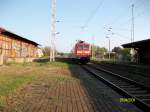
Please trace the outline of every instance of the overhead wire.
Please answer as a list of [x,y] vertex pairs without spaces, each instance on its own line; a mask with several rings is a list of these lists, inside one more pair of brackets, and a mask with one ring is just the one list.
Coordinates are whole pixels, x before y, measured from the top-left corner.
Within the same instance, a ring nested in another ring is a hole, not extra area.
[[[102,27],[102,29],[108,27],[112,27],[115,28],[113,26],[117,23],[119,22],[117,21],[121,20],[119,19],[124,17],[125,16],[121,16],[123,14],[125,13],[121,13],[121,15],[119,15],[117,18],[116,16],[116,20],[115,18],[113,22],[110,23],[112,24],[109,23],[106,25]],[[130,31],[130,29],[126,29],[120,28],[119,29],[126,31]],[[133,4],[136,4],[141,3],[139,1],[135,3]],[[131,8],[131,6],[128,6],[128,8]],[[124,12],[126,9],[123,11]],[[146,0],[144,0],[144,1],[145,1]],[[143,2],[142,1],[142,3],[143,3]],[[139,5],[138,6],[139,8]],[[108,26],[108,25],[109,25],[110,26]],[[119,28],[117,28],[117,29],[118,29]]]
[[102,6],[105,0],[101,0],[98,5],[95,9],[95,11],[94,9],[88,18],[85,22],[83,26],[80,27],[83,29],[88,26],[89,22],[93,19],[96,14],[101,6]]
[[[119,22],[117,21],[121,21],[119,20],[127,15],[121,15],[125,13],[123,13],[117,17],[111,24],[111,26],[113,26],[117,23]],[[133,3],[134,4],[135,8],[138,8],[143,5],[140,4],[142,4],[146,1],[144,0],[142,2],[138,2],[140,1]],[[131,8],[131,4],[130,6],[127,7],[130,8]]]
[[[144,14],[148,11],[149,11],[150,7],[143,10],[143,11],[139,13],[134,16],[134,19],[136,19]],[[119,25],[121,25],[121,26],[126,23],[132,20],[131,18],[129,19],[123,23]]]
[[[150,7],[148,8],[147,8],[142,11],[134,16],[134,19],[136,19],[144,14],[148,11],[149,11]],[[125,36],[121,35],[117,33],[114,33],[120,37],[123,37],[128,38]],[[124,21],[124,24],[130,21],[132,21],[132,18],[128,19],[125,23]],[[141,6],[143,5],[137,5],[136,8]],[[142,3],[144,3],[146,1],[144,0]],[[124,25],[122,24],[118,25],[120,26]],[[116,22],[117,22],[117,21],[116,20]],[[111,26],[112,28],[112,25]],[[129,31],[129,30],[128,29],[128,31]]]
[[114,32],[113,33],[113,34],[118,36],[126,40],[130,40],[130,38],[121,34]]
[[143,2],[137,2],[133,4],[135,4],[135,8],[137,8],[141,7],[144,3],[145,2],[147,1],[145,0],[141,1]]

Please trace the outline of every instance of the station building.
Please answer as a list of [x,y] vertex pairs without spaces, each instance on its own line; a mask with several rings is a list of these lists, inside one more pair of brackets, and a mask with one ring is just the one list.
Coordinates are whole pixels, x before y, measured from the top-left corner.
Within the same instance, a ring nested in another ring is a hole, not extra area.
[[6,59],[7,57],[7,59],[10,58],[35,58],[37,56],[37,52],[38,46],[39,44],[35,42],[20,36],[9,31],[2,28],[0,28],[0,55],[1,57]]
[[121,45],[125,48],[133,48],[136,52],[134,57],[135,57],[137,63],[139,63],[150,64],[150,39],[145,39],[147,40],[143,40],[130,43],[125,44]]

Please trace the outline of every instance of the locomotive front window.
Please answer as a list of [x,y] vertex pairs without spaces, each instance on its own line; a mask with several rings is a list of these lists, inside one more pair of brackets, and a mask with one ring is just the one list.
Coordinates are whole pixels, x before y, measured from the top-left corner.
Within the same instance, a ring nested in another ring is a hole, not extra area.
[[83,50],[88,50],[89,49],[89,45],[80,45],[79,44],[78,49]]
[[78,48],[78,49],[82,50],[83,49],[83,45],[79,45]]
[[85,49],[89,49],[89,45],[85,45],[84,44],[83,49],[87,50]]

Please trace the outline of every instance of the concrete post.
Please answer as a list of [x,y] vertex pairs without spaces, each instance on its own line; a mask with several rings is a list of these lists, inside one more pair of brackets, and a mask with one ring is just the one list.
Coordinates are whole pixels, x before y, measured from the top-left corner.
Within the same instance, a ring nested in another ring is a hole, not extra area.
[[3,63],[3,56],[4,55],[0,54],[0,65],[4,64]]
[[1,66],[4,62],[2,61],[4,61],[3,56],[3,50],[2,48],[2,53],[0,55],[0,64]]

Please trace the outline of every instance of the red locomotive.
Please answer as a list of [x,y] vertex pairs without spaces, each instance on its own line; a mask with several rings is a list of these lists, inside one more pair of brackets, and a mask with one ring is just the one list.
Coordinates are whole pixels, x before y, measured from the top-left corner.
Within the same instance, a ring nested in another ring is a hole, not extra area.
[[73,51],[73,59],[75,59],[79,61],[79,62],[86,63],[90,61],[91,52],[91,48],[90,44],[83,41],[78,41],[75,45]]

